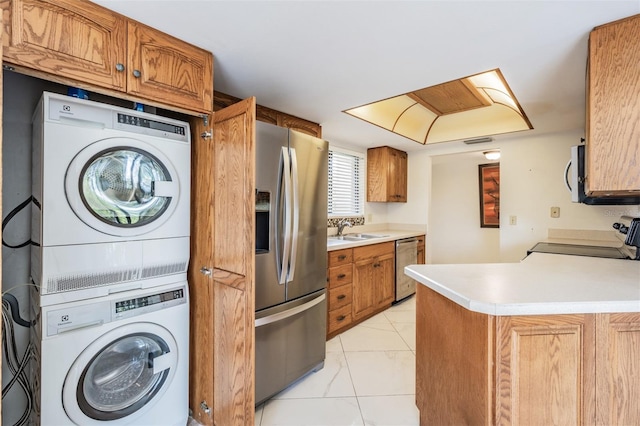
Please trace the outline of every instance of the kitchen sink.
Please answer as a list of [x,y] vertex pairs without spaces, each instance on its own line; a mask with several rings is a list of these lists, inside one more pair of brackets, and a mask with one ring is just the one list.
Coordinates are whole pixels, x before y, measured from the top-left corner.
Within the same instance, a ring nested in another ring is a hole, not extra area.
[[382,238],[390,236],[388,235],[376,234],[356,233],[348,234],[340,236],[328,236],[328,244],[336,244],[342,241],[362,241],[377,238]]

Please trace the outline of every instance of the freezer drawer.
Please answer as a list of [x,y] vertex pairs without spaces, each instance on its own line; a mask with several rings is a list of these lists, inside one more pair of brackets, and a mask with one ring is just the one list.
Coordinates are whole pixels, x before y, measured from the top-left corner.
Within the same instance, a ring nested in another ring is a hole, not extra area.
[[323,367],[325,358],[326,320],[327,307],[325,289],[308,296],[256,313],[255,345],[256,349],[255,359],[256,365],[256,406],[260,403],[279,392],[298,379],[311,371],[317,371]]

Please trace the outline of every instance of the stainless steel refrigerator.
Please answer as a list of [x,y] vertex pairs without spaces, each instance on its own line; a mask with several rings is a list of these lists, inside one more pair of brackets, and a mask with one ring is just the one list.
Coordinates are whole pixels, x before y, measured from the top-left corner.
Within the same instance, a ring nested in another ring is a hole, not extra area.
[[256,309],[255,332],[256,404],[263,402],[309,372],[322,368],[324,364],[326,335],[327,193],[328,142],[296,131],[258,122],[256,126]]

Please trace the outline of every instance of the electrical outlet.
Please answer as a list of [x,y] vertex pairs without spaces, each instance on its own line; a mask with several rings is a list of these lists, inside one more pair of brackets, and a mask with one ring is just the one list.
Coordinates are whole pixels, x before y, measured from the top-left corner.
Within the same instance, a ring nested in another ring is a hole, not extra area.
[[370,212],[368,215],[367,213],[366,221],[368,222],[372,222],[373,215]]
[[517,223],[517,216],[513,215],[509,217],[509,224],[512,225],[516,225]]
[[550,210],[550,214],[551,218],[559,218],[560,216],[560,207],[551,207]]

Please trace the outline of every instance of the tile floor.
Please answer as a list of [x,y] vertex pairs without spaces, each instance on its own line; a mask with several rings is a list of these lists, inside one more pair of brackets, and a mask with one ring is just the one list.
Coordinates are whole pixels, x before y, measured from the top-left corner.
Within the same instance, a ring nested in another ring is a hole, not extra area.
[[301,379],[257,408],[255,419],[255,426],[301,426],[306,425],[329,426],[363,425],[372,426],[406,426],[419,424],[418,410],[415,406],[415,295],[328,341],[324,368]]

